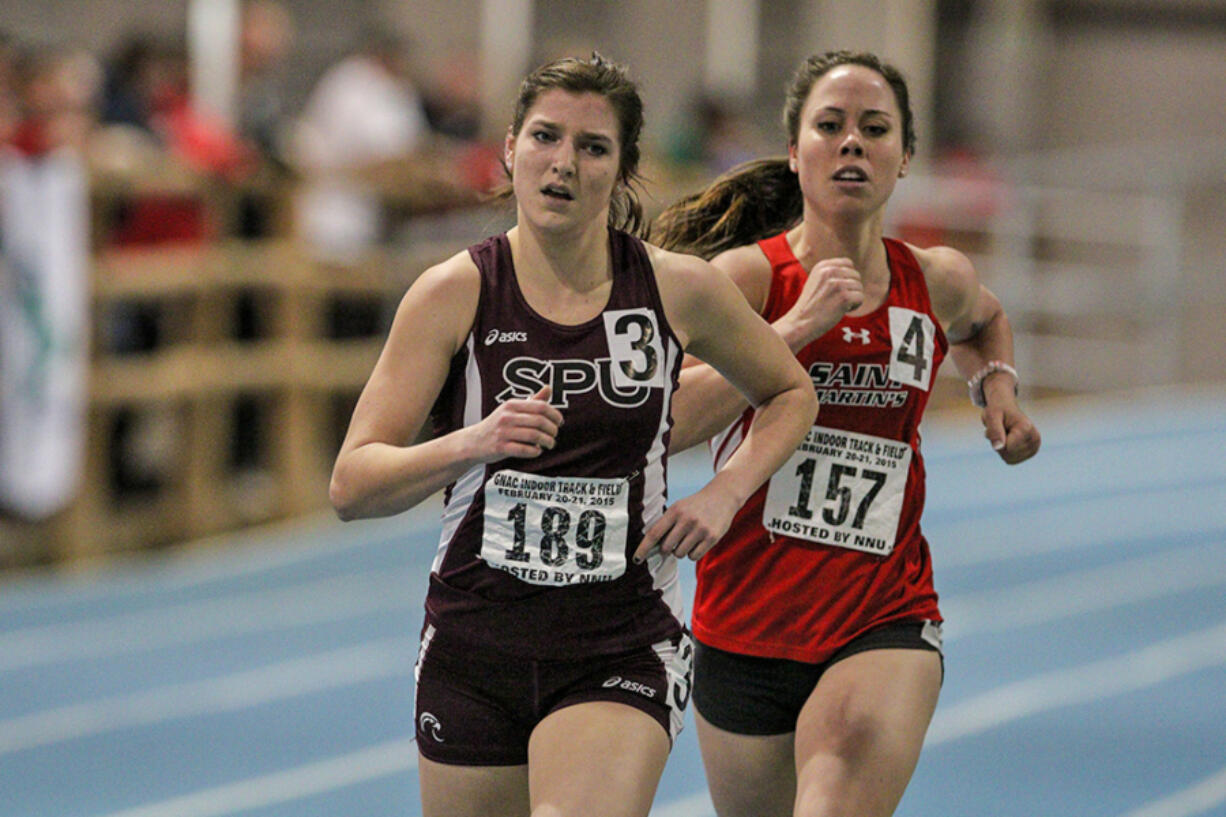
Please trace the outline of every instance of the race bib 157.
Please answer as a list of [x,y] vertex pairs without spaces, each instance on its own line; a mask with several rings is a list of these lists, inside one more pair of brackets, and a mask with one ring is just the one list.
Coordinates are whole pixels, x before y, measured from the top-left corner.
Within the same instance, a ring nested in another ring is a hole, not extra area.
[[912,453],[910,446],[899,441],[814,425],[798,449],[770,480],[763,515],[763,525],[771,532],[814,542],[862,551],[884,556],[892,552],[895,543]]

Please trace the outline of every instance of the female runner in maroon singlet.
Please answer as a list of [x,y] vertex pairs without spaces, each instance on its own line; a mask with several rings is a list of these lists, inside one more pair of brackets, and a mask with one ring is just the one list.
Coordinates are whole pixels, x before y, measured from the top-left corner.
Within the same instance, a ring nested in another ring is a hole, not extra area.
[[[800,444],[817,403],[809,380],[780,337],[748,307],[732,283],[703,260],[650,246],[631,234],[642,222],[630,185],[636,178],[642,102],[623,69],[594,55],[591,60],[566,59],[542,66],[524,80],[504,149],[518,216],[515,227],[426,270],[399,305],[385,348],[359,400],[334,469],[330,496],[344,519],[396,514],[445,488],[442,532],[431,574],[416,677],[420,796],[426,817],[561,815],[592,817],[646,817],[689,694],[692,647],[681,613],[676,557],[700,557],[724,534],[736,510]],[[740,451],[696,494],[667,507],[666,482],[672,400],[685,349],[719,368],[758,409]],[[433,420],[434,439],[413,443],[428,417]]]

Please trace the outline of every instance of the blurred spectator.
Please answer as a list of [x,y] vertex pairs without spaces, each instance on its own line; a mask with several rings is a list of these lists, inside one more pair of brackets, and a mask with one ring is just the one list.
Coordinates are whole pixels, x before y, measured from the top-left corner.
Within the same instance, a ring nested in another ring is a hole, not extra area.
[[[171,82],[172,60],[170,47],[154,36],[135,32],[124,38],[106,61],[100,104],[100,127],[91,139],[90,158],[95,177],[95,211],[100,243],[119,246],[139,246],[169,242],[199,242],[207,230],[199,200],[167,189],[159,192],[149,179],[166,179],[170,157],[154,122],[158,102]],[[110,181],[115,180],[119,189],[126,189],[130,179],[140,179],[146,191],[142,196],[108,196]],[[148,345],[143,341],[119,341],[119,348]]]
[[294,38],[294,22],[286,6],[277,0],[248,0],[242,7],[239,49],[238,131],[265,159],[280,162],[282,158],[283,131],[289,119],[286,63]]
[[190,82],[186,47],[177,44],[166,53],[166,75],[153,100],[152,126],[168,149],[195,170],[205,175],[217,176],[231,183],[239,181],[253,172],[256,162],[254,147],[243,140],[235,129],[221,117],[195,104],[190,92]]
[[[122,44],[109,68],[103,105],[105,128],[92,139],[99,217],[106,222],[103,242],[112,248],[131,249],[178,244],[200,244],[214,239],[223,227],[215,203],[215,180],[232,186],[250,177],[257,165],[257,152],[222,118],[195,105],[191,95],[186,47],[180,42],[167,42],[136,34]],[[111,487],[120,495],[156,490],[170,481],[175,459],[172,413],[164,407],[148,409],[125,407],[113,413],[108,438]],[[136,301],[119,303],[99,319],[102,342],[113,351],[128,353],[150,352],[163,344],[164,305]]]
[[21,117],[21,108],[17,75],[18,47],[12,37],[6,32],[0,32],[0,145],[9,143]]
[[500,136],[494,141],[483,139],[479,67],[475,58],[467,52],[452,54],[439,61],[430,73],[431,79],[429,86],[423,90],[425,112],[432,132],[447,141],[446,148],[450,153],[448,160],[454,169],[451,180],[463,188],[480,193],[487,193],[505,181],[505,172],[502,165],[503,146]]
[[298,206],[298,230],[318,260],[345,265],[358,261],[362,254],[382,239],[386,227],[378,198],[369,175],[382,162],[407,157],[422,146],[429,131],[421,97],[409,74],[407,42],[396,34],[383,30],[370,30],[363,37],[357,52],[341,60],[323,75],[310,95],[295,136],[295,158],[309,179]]
[[101,71],[92,57],[84,53],[52,51],[29,51],[17,57],[13,67],[17,102],[16,121],[9,134],[9,143],[26,156],[42,156],[64,146],[82,150],[95,121],[95,111]]
[[691,113],[670,141],[668,152],[670,160],[682,165],[699,166],[713,175],[717,175],[741,163],[758,157],[761,153],[752,128],[742,113],[732,104],[707,94],[700,94],[691,105]]
[[122,41],[106,67],[101,102],[100,119],[103,124],[128,125],[151,132],[154,101],[167,80],[168,66],[166,51],[151,35],[134,34]]
[[449,56],[440,62],[431,73],[431,83],[424,93],[424,108],[431,129],[442,136],[466,142],[477,141],[481,135],[481,106],[478,65],[475,59],[467,53],[458,53]]
[[220,117],[197,107],[191,99],[187,53],[185,43],[160,40],[137,33],[123,42],[107,66],[101,104],[101,123],[108,126],[131,126],[154,137],[159,145],[200,174],[220,176],[230,181],[238,180],[251,171],[255,149]]
[[205,182],[215,178],[232,185],[250,177],[258,165],[256,150],[220,117],[194,106],[190,93],[187,54],[184,44],[164,42],[135,34],[122,44],[107,69],[102,102],[102,131],[92,138],[95,170],[123,179],[139,179],[144,192],[115,202],[105,240],[109,245],[129,247],[168,243],[197,243],[215,236],[220,227],[206,205]]
[[247,239],[268,238],[283,228],[281,192],[289,181],[290,168],[286,154],[287,131],[292,121],[287,63],[295,35],[293,19],[287,7],[279,0],[245,0],[241,8],[237,118],[238,134],[254,149],[257,166],[255,175],[238,195],[235,231],[237,237]]

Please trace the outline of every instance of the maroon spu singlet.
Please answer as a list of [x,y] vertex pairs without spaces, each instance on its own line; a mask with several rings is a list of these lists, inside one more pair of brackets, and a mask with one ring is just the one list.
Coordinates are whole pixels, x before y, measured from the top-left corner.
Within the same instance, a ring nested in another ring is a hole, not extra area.
[[[821,406],[814,427],[796,452],[739,511],[724,539],[698,563],[693,625],[695,638],[716,648],[758,656],[819,663],[865,631],[896,620],[940,620],[928,545],[919,528],[925,492],[919,425],[948,342],[931,305],[924,275],[911,251],[901,242],[885,239],[891,280],[885,303],[867,315],[848,316],[797,354],[811,376]],[[770,322],[785,314],[797,300],[808,275],[791,250],[784,233],[758,243],[772,266],[771,290],[762,316]],[[751,409],[710,443],[717,468],[737,449],[753,416]]]
[[446,488],[442,530],[426,602],[426,622],[441,641],[534,658],[573,658],[653,644],[677,635],[684,626],[675,560],[654,556],[638,566],[630,559],[646,528],[665,511],[670,399],[677,384],[683,351],[664,314],[650,261],[642,242],[624,233],[610,230],[611,290],[607,305],[597,317],[580,325],[561,325],[540,316],[527,304],[517,283],[508,238],[500,234],[468,249],[481,274],[480,298],[473,327],[452,368],[432,414],[437,435],[475,424],[509,399],[531,398],[545,385],[552,386],[551,402],[565,417],[554,448],[532,459],[509,458],[472,469]]

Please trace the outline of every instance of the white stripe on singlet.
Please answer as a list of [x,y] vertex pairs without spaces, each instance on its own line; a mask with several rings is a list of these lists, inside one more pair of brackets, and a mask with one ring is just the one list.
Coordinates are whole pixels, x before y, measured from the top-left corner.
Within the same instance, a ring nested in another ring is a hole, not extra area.
[[436,631],[434,625],[427,625],[420,642],[418,656],[414,666],[414,678],[415,684],[420,684],[420,672],[430,645]]
[[[432,572],[437,572],[441,566],[452,538],[482,486],[485,469],[484,464],[479,464],[468,471],[455,482],[442,515],[442,528],[437,552],[432,567]],[[476,361],[474,336],[470,333],[466,342],[467,360],[465,371],[465,401],[463,419],[464,428],[482,421],[482,391],[480,374]]]
[[[669,428],[669,419],[673,389],[667,386],[662,402],[660,420],[654,440],[646,455],[646,464],[643,470],[644,483],[643,498],[643,521],[644,529],[648,528],[664,513],[666,501],[667,483],[663,459],[666,453],[664,438]],[[684,603],[680,585],[676,559],[672,557],[663,558],[655,550],[646,562],[653,579],[653,588],[661,591],[661,598],[679,622],[684,623]],[[682,351],[674,341],[670,340],[666,345],[666,382],[671,383],[671,372]]]

